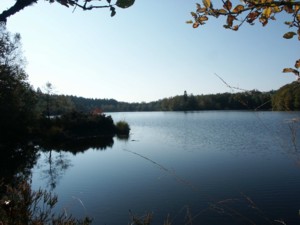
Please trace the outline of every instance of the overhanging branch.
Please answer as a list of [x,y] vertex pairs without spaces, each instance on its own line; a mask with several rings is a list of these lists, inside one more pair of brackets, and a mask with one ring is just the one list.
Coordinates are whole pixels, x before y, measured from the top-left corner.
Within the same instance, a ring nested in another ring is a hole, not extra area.
[[31,4],[37,3],[38,0],[17,0],[15,4],[11,7],[8,9],[3,11],[0,15],[0,23],[6,23],[8,17],[9,17],[20,11],[28,6],[33,5]]

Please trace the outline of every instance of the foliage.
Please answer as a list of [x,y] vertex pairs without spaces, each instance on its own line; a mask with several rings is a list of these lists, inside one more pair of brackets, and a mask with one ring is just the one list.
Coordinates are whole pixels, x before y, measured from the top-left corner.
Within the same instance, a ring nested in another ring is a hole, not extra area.
[[206,110],[271,110],[271,93],[265,93],[253,90],[255,91],[243,92],[233,94],[227,93],[211,95],[202,95],[196,96],[192,95],[192,94],[186,97],[182,96],[176,96],[171,98],[163,99],[161,104],[162,110],[169,111],[173,111]]
[[290,84],[288,84],[280,88],[273,97],[273,110],[287,111],[296,110],[300,110],[300,85],[298,82],[294,82]]
[[57,119],[57,123],[62,125],[62,127],[70,134],[83,135],[96,135],[94,134],[112,136],[114,135],[114,124],[112,118],[103,114],[99,115],[96,115],[86,114],[75,112],[71,112],[73,113],[63,115],[62,117],[58,118]]
[[[183,95],[179,95],[147,103],[143,102],[139,103],[131,103],[121,102],[111,99],[91,99],[73,96],[61,96],[66,99],[74,107],[73,110],[80,111],[87,113],[92,112],[96,108],[100,108],[103,112],[148,111],[182,111],[205,110],[254,110],[252,109],[261,110],[271,110],[272,108],[271,97],[274,92],[260,92],[256,90],[251,91],[236,93],[227,93],[204,95],[196,95],[184,93]],[[52,96],[53,102],[60,97],[59,96]],[[55,112],[51,115],[55,115]]]
[[21,53],[20,35],[18,34],[12,35],[6,31],[4,27],[0,25],[0,122],[1,126],[0,137],[0,141],[4,142],[14,137],[21,137],[29,133],[31,128],[34,123],[35,113],[33,109],[35,104],[35,93],[27,81],[27,75],[24,70],[24,60]]
[[59,143],[70,140],[71,141],[75,141],[82,138],[105,137],[113,137],[115,134],[115,126],[113,121],[111,117],[103,114],[99,115],[95,115],[77,112],[73,111],[74,112],[67,113],[52,119],[42,118],[40,121],[40,126],[37,132],[37,136],[39,136],[42,141],[51,142],[57,142]]
[[[38,89],[36,93],[37,99],[36,109],[39,116],[45,117],[59,115],[65,114],[70,112],[75,111],[75,104],[70,97],[63,95],[50,94],[44,93],[39,89]],[[83,111],[79,109],[81,108],[77,108],[78,110],[76,111]]]
[[110,147],[110,148],[113,146],[114,142],[113,137],[86,137],[84,138],[72,139],[66,140],[59,142],[44,142],[40,143],[40,147],[44,149],[43,150],[47,151],[56,150],[54,151],[59,151],[70,152],[75,155],[80,152],[82,153],[91,148],[97,150],[105,150]]
[[[107,0],[105,1],[107,2],[102,4],[101,0],[99,1],[92,1],[97,3],[96,5],[92,4],[91,5],[92,0],[45,0],[50,3],[54,3],[55,2],[67,7],[74,7],[74,11],[77,7],[82,9],[83,10],[89,10],[96,9],[107,8],[110,10],[112,18],[116,13],[115,5],[116,6],[120,8],[127,8],[133,5],[135,1],[136,0],[119,0],[113,1],[116,3],[112,3],[111,0]],[[38,2],[38,0],[17,0],[14,5],[0,13],[0,23],[6,23],[7,19],[11,16],[26,8],[27,7],[32,5]]]
[[118,121],[116,124],[116,131],[117,135],[124,135],[128,136],[130,131],[130,127],[128,123],[125,121]]
[[49,192],[41,190],[36,191],[32,191],[30,185],[27,181],[24,180],[15,186],[7,185],[5,193],[0,199],[0,224],[7,225],[14,225],[35,224],[44,225],[49,224],[58,225],[62,224],[69,225],[80,225],[78,224],[87,225],[92,223],[91,219],[85,217],[84,220],[78,220],[70,216],[66,216],[64,213],[57,215],[52,212],[58,200],[56,196]]
[[[298,36],[298,40],[300,40],[300,1],[290,0],[246,0],[240,1],[243,3],[237,3],[234,5],[231,0],[222,0],[222,7],[214,7],[212,0],[203,0],[203,5],[196,3],[196,12],[190,12],[194,20],[187,21],[187,23],[193,23],[193,28],[197,28],[201,25],[204,25],[209,19],[211,17],[217,18],[222,17],[226,17],[226,22],[223,28],[230,29],[236,31],[242,26],[245,22],[252,25],[257,21],[264,26],[268,25],[269,20],[276,20],[276,15],[282,13],[286,13],[290,16],[290,20],[284,23],[290,28],[294,28],[294,31],[290,31],[284,34],[282,38],[290,39],[294,37],[294,36]],[[298,69],[300,66],[300,59],[298,59],[295,64],[294,68],[285,68],[282,72],[290,72],[294,73],[297,77],[297,79],[300,79],[299,71]]]

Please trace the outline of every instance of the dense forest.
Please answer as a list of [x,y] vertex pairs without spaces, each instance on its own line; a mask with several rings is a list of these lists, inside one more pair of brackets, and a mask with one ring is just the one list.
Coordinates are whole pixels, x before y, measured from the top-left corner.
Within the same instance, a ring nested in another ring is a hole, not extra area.
[[178,95],[173,97],[165,98],[155,101],[147,103],[132,103],[120,102],[114,99],[98,99],[78,97],[77,96],[59,95],[54,94],[50,95],[39,90],[37,93],[38,99],[37,107],[41,113],[46,115],[46,105],[49,104],[50,115],[58,115],[72,111],[77,111],[87,113],[92,113],[96,110],[103,112],[149,111],[185,111],[208,110],[290,110],[300,110],[300,85],[298,82],[294,82],[283,87],[276,91],[262,92],[255,90],[246,92],[213,94],[205,95],[198,95],[188,94],[185,90],[182,95]]
[[272,100],[272,104],[273,110],[286,111],[300,110],[300,83],[298,82],[294,82],[290,84],[288,84],[280,88],[273,97]]

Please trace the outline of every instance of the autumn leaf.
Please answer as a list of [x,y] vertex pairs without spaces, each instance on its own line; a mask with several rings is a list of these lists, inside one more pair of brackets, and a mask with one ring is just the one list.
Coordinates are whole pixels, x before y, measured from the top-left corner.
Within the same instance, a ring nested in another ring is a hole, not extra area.
[[261,22],[263,26],[267,25],[268,21],[268,18],[261,16],[263,17],[260,17],[259,21]]
[[281,12],[282,9],[277,6],[273,7],[272,6],[272,11],[275,13]]
[[220,14],[227,14],[227,11],[224,9],[219,9],[218,12]]
[[294,32],[288,32],[284,34],[283,37],[283,38],[288,39],[294,38],[292,37],[295,35],[297,34]]
[[193,12],[191,12],[192,17],[195,19],[197,19],[197,14]]
[[209,20],[208,19],[208,17],[206,16],[202,16],[198,18],[198,22],[201,22]]
[[232,30],[237,31],[238,31],[239,27],[240,26],[236,25],[232,28]]
[[289,68],[284,68],[282,72],[285,73],[289,73],[289,72],[293,73],[297,76],[299,76],[299,71],[295,70],[297,69]]
[[244,6],[242,5],[237,5],[233,10],[234,13],[240,13],[243,9],[244,11]]
[[255,20],[256,20],[259,15],[259,12],[257,11],[253,12],[252,12],[248,14],[248,17],[247,22],[250,23],[251,23]]
[[272,11],[271,7],[266,7],[268,8],[265,8],[262,14],[264,17],[269,18],[272,12]]
[[227,20],[227,25],[230,27],[232,27],[233,23],[233,19],[234,21],[235,17],[231,15],[228,15]]
[[203,0],[203,3],[206,8],[210,8],[211,4],[211,1],[209,0]]
[[295,64],[295,67],[298,69],[300,66],[300,59],[298,59]]
[[231,10],[232,6],[232,4],[230,0],[227,0],[223,6],[225,9],[230,10]]
[[208,10],[206,9],[208,8],[203,7],[205,8],[198,8],[197,11],[198,13],[202,13]]
[[198,28],[200,24],[197,22],[196,22],[193,24],[193,28]]
[[293,7],[288,5],[285,5],[283,8],[286,12],[290,14],[294,13]]

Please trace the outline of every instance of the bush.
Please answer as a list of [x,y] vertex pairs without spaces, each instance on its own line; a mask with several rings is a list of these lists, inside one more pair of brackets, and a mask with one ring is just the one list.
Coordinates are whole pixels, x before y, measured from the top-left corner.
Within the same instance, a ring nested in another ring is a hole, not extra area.
[[119,135],[129,136],[130,131],[130,127],[128,123],[124,121],[118,121],[116,124],[116,134]]

